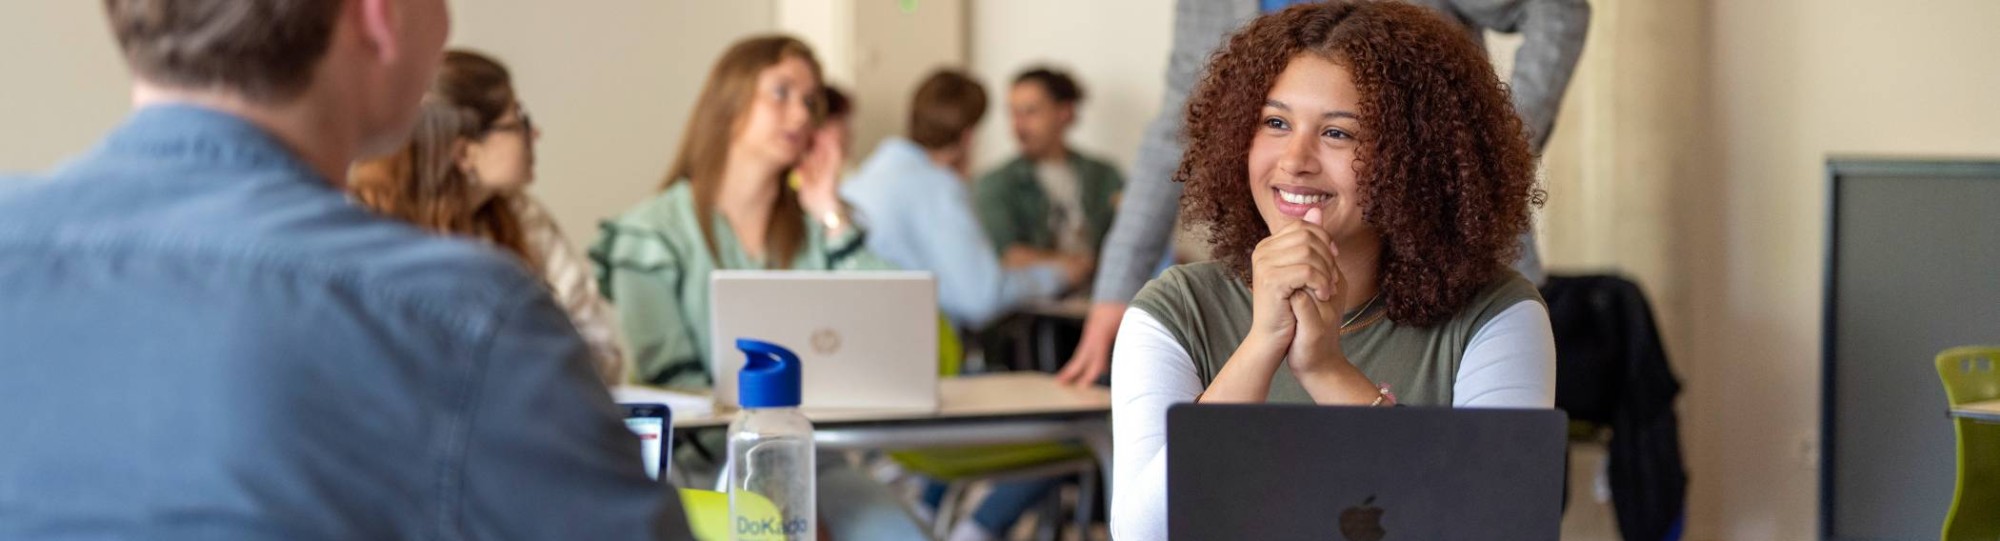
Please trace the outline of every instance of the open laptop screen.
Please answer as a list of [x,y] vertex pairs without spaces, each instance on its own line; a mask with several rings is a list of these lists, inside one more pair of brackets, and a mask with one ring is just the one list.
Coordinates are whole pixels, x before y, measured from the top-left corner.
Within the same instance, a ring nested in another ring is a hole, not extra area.
[[1168,410],[1168,527],[1171,540],[1257,539],[1262,540],[1478,539],[1493,541],[1547,541],[1559,537],[1566,443],[1566,415],[1556,410],[1328,407],[1303,405],[1182,405]]

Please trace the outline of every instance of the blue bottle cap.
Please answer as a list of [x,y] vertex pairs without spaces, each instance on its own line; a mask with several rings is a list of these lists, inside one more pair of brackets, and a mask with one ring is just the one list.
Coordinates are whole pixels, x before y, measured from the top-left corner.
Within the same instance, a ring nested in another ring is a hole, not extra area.
[[801,388],[802,370],[799,357],[788,349],[772,343],[749,339],[738,339],[735,346],[746,355],[747,360],[739,375],[739,407],[747,408],[797,407],[801,402]]

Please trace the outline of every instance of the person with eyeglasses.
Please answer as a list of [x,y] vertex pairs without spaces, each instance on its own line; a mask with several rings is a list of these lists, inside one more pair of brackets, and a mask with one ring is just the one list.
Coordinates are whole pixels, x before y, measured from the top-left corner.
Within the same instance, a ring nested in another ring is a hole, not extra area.
[[598,375],[607,386],[625,382],[630,372],[620,346],[615,312],[599,292],[591,266],[557,226],[550,213],[525,191],[534,180],[534,144],[541,134],[516,94],[507,68],[492,57],[466,50],[446,51],[434,82],[426,97],[411,141],[394,154],[356,164],[349,173],[349,189],[361,203],[382,214],[406,221],[434,233],[480,239],[510,254],[540,276],[592,350]]

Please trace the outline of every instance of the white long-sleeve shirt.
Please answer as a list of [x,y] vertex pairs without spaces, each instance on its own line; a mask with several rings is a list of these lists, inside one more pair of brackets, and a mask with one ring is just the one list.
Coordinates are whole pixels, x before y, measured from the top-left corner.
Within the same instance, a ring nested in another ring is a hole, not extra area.
[[[1115,342],[1112,377],[1114,460],[1111,524],[1112,537],[1121,541],[1167,540],[1166,413],[1172,404],[1194,402],[1205,391],[1190,354],[1174,338],[1170,331],[1150,314],[1135,308],[1127,311]],[[1553,408],[1555,384],[1555,349],[1550,321],[1545,307],[1537,301],[1522,301],[1498,313],[1474,334],[1463,354],[1453,387],[1453,407],[1522,408]]]

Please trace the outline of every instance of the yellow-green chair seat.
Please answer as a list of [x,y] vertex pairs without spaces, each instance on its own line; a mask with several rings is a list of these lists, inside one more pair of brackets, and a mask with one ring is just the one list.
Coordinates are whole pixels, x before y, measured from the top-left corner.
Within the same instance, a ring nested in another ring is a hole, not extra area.
[[[728,494],[696,489],[680,489],[681,502],[687,514],[690,528],[698,541],[731,541],[731,520]],[[748,494],[745,500],[752,511],[747,515],[753,520],[777,520],[780,515],[775,505],[757,494]],[[747,537],[746,541],[761,541],[767,537]],[[782,541],[782,535],[774,535],[767,538],[776,541]]]
[[[1947,516],[1941,537],[1944,541],[1989,540],[2000,539],[2000,424],[1964,418],[1954,418],[1957,441],[1957,480],[1953,504]],[[2000,399],[2000,347],[1962,347],[1944,351],[1937,357],[1936,366],[1947,392],[1947,399],[1952,407],[1975,402]]]
[[1061,461],[1091,457],[1089,449],[1079,444],[1054,442],[1024,444],[915,450],[890,453],[891,458],[909,470],[942,481],[947,481]]

